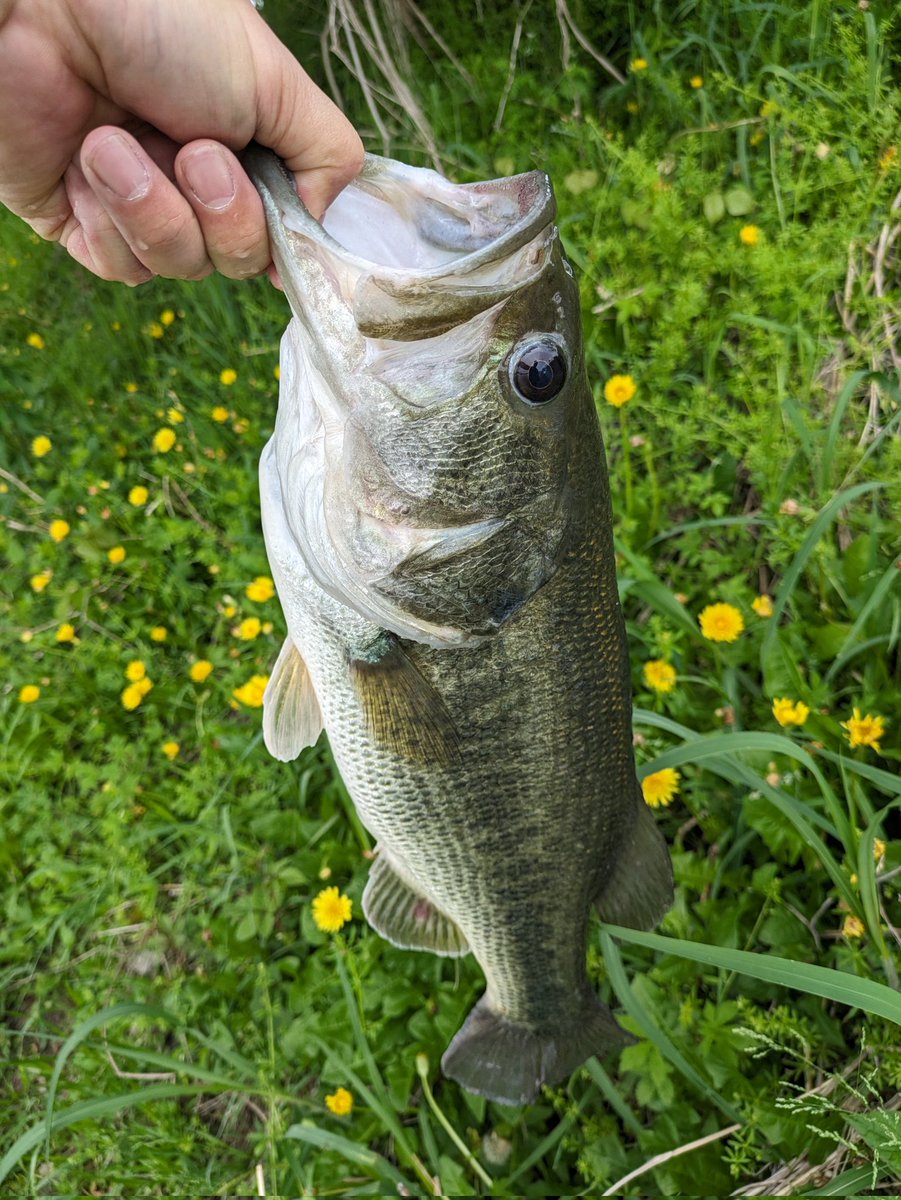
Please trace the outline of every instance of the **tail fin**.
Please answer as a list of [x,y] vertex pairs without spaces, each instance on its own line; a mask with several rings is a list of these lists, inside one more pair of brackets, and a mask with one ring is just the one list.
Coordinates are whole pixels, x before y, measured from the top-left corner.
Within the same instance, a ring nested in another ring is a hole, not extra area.
[[542,1084],[553,1084],[566,1078],[591,1055],[605,1055],[630,1043],[633,1039],[616,1024],[608,1008],[602,1004],[586,984],[580,1005],[572,1017],[555,1028],[538,1030],[509,1020],[491,1009],[484,996],[478,1001],[442,1058],[442,1072],[469,1090],[506,1105],[520,1105],[533,1101]]

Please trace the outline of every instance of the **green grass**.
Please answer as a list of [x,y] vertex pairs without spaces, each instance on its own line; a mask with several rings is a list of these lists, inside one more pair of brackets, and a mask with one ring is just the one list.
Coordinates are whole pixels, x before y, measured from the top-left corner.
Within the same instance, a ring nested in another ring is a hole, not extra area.
[[[901,185],[897,21],[890,6],[696,2],[678,6],[570,5],[575,20],[627,78],[620,86],[576,46],[565,76],[553,5],[529,9],[502,123],[492,128],[508,73],[511,15],[486,13],[487,35],[434,5],[429,13],[476,82],[465,90],[444,58],[415,73],[449,171],[460,180],[543,166],[557,183],[561,230],[582,281],[587,355],[611,462],[620,584],[631,643],[640,774],[678,770],[681,790],[657,815],[674,853],[677,902],[654,935],[594,926],[588,960],[593,981],[638,1040],[615,1060],[591,1064],[527,1109],[507,1109],[467,1095],[439,1075],[438,1058],[481,988],[477,967],[394,950],[356,918],[333,938],[315,929],[310,904],[327,879],[360,903],[370,847],[324,743],[287,766],[265,754],[257,709],[234,703],[234,691],[272,667],[284,632],[277,600],[251,601],[245,588],[267,570],[259,523],[255,464],[274,420],[284,300],[265,284],[155,282],[133,291],[95,281],[2,216],[0,374],[4,407],[0,460],[0,915],[0,1181],[10,1195],[136,1194],[279,1195],[596,1195],[659,1155],[669,1156],[617,1194],[722,1196],[759,1178],[791,1179],[820,1162],[797,1194],[890,1194],[901,1185],[899,1014],[899,818],[901,395],[889,345],[899,268],[886,258],[887,301],[872,286],[875,247]],[[711,602],[735,605],[746,626],[734,644],[705,640],[697,616]],[[843,726],[856,708],[888,719],[880,750],[850,747]],[[271,0],[266,16],[316,61],[302,35],[320,16]],[[130,661],[141,660],[154,686],[132,712],[120,700]],[[616,372],[634,376],[638,393],[619,411],[603,402],[603,382]],[[665,695],[648,690],[641,668],[655,658],[673,663],[677,686]],[[804,726],[779,727],[771,710],[777,696],[809,706]],[[388,115],[397,156],[425,161],[409,129]],[[338,1086],[353,1092],[353,1114],[339,1119],[324,1104]],[[178,437],[171,451],[154,452],[153,434],[169,425]],[[739,1130],[675,1157],[670,1152],[736,1124]],[[382,148],[361,105],[352,109],[373,149]],[[253,640],[234,633],[251,616],[263,625]],[[199,684],[188,671],[201,658],[215,669]],[[47,535],[54,518],[72,527],[59,544]],[[751,608],[761,592],[775,605],[768,619]],[[31,442],[44,434],[53,448],[37,459]],[[62,624],[73,624],[77,643],[55,640]],[[24,685],[42,689],[34,704],[18,700]],[[744,225],[760,229],[756,246],[741,242]]]

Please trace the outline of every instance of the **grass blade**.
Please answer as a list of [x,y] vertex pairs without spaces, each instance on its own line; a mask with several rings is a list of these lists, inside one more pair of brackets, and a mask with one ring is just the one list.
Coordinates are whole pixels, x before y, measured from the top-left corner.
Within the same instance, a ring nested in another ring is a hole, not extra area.
[[761,669],[765,676],[765,666],[772,642],[776,637],[781,617],[806,566],[822,535],[841,510],[863,495],[886,485],[881,481],[870,481],[855,485],[834,496],[822,509],[812,524],[807,536],[795,556],[784,576],[776,594],[773,612],[761,643],[760,659]]
[[834,1196],[845,1197],[859,1195],[873,1186],[873,1168],[871,1164],[852,1168],[831,1180],[824,1186],[815,1190],[798,1193],[799,1200],[807,1198]]
[[883,984],[833,969],[773,956],[703,944],[604,924],[602,934],[608,941],[614,936],[624,941],[665,953],[674,954],[706,965],[749,976],[765,982],[818,996],[856,1008],[901,1025],[901,994]]
[[585,1064],[585,1069],[599,1089],[607,1102],[620,1118],[624,1126],[636,1137],[640,1136],[643,1131],[643,1127],[621,1096],[609,1076],[600,1063],[597,1058],[592,1057]]
[[901,796],[901,776],[893,774],[884,770],[842,755],[825,750],[819,750],[818,755],[855,773],[868,780],[882,791],[890,795]]
[[102,1010],[78,1025],[59,1050],[49,1086],[44,1124],[46,1135],[46,1147],[48,1155],[51,1132],[53,1127],[53,1114],[55,1098],[62,1072],[68,1059],[74,1051],[91,1033],[114,1020],[139,1016],[155,1020],[162,1020],[170,1024],[182,1024],[178,1017],[161,1007],[134,1002],[126,1002]]
[[[739,1113],[727,1102],[686,1058],[659,1027],[647,1012],[630,986],[618,948],[610,935],[620,936],[624,933],[631,934],[635,931],[620,931],[618,927],[603,925],[601,932],[601,946],[610,982],[620,1003],[662,1054],[699,1092],[705,1096],[733,1121],[743,1121]],[[670,939],[659,939],[665,943]]]
[[839,652],[825,676],[825,681],[830,682],[834,676],[855,652],[857,639],[864,630],[871,613],[880,605],[894,585],[901,580],[901,571],[897,563],[893,561],[882,576],[871,594],[861,609],[853,625],[847,635]]
[[399,1172],[393,1165],[380,1155],[359,1143],[337,1134],[322,1129],[306,1121],[290,1127],[284,1134],[284,1138],[302,1141],[319,1149],[336,1153],[350,1163],[390,1186],[389,1195],[416,1195],[415,1186]]
[[53,1115],[49,1132],[46,1119],[42,1119],[21,1135],[0,1160],[0,1183],[4,1182],[10,1173],[27,1153],[39,1145],[52,1133],[82,1121],[106,1119],[117,1115],[128,1108],[161,1099],[171,1099],[208,1094],[212,1091],[228,1091],[231,1087],[217,1088],[209,1084],[196,1085],[160,1084],[151,1084],[132,1092],[81,1102]]

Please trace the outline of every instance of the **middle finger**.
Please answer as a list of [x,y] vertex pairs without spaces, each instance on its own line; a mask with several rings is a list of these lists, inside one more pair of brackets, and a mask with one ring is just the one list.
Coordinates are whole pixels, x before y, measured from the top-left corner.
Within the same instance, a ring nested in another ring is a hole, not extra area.
[[124,129],[106,126],[94,130],[85,137],[81,152],[81,165],[86,179],[136,258],[155,274],[174,278],[197,279],[209,274],[213,268],[206,250],[200,225],[188,201],[141,143]]

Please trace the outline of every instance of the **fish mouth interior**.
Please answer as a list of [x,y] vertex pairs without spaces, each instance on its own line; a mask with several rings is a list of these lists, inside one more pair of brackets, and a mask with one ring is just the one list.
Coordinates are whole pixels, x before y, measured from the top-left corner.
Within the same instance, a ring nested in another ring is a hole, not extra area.
[[[458,265],[464,258],[474,266],[511,254],[549,225],[555,214],[554,198],[547,176],[540,170],[483,183],[455,185],[432,170],[411,167],[369,155],[361,173],[332,203],[321,226],[346,257],[359,263],[389,271],[440,274],[450,264]],[[285,214],[286,224],[292,224],[289,214]]]

